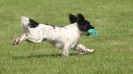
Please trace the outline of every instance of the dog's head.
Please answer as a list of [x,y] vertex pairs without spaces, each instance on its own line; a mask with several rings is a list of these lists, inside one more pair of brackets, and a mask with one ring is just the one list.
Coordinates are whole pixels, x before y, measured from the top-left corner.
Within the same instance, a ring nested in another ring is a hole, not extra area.
[[92,35],[90,34],[94,35],[95,32],[93,31],[95,30],[93,25],[91,25],[89,21],[86,20],[82,14],[77,14],[77,16],[70,14],[69,13],[69,18],[71,25],[73,23],[77,23],[78,25],[79,30],[83,33],[87,34],[88,35]]

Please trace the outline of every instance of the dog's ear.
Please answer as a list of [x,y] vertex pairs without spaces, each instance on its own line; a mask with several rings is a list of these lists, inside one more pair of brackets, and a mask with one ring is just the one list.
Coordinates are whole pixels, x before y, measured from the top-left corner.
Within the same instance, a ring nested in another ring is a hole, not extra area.
[[81,31],[85,31],[86,27],[85,24],[85,20],[83,15],[79,13],[78,15],[77,13],[77,19],[78,27],[80,30]]
[[78,21],[85,21],[85,19],[83,15],[79,13],[80,14],[77,14]]
[[39,23],[31,19],[29,19],[29,25],[28,23],[29,27],[34,28],[38,26],[39,24]]
[[74,23],[77,22],[77,17],[75,15],[69,14],[69,19],[70,23]]

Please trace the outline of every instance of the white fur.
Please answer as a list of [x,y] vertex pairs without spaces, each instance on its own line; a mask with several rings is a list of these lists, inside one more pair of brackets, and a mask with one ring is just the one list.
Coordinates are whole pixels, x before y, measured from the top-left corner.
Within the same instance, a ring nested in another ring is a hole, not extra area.
[[28,27],[29,20],[30,19],[26,17],[22,17],[21,23],[22,21],[22,26],[24,27],[25,33],[18,37],[16,39],[14,42],[14,44],[19,44],[17,43],[24,41],[22,40],[27,40],[37,43],[39,43],[46,39],[47,40],[51,42],[58,48],[64,49],[63,50],[62,54],[65,56],[69,56],[69,54],[68,50],[71,48],[76,48],[74,49],[82,51],[87,52],[92,52],[95,50],[93,49],[89,49],[84,46],[81,44],[79,44],[79,42],[80,34],[83,33],[79,31],[81,30],[78,29],[77,23],[75,23],[68,25],[64,27],[56,27],[52,28],[54,27],[50,25],[40,24],[35,28],[32,28]]

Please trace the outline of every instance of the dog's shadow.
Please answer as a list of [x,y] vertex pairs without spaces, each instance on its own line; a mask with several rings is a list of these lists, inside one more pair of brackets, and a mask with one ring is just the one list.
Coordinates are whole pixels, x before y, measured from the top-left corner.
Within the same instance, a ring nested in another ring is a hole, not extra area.
[[[39,54],[26,56],[14,56],[11,58],[16,59],[24,59],[37,58],[42,58],[46,57],[47,59],[47,57],[60,58],[64,56],[61,54],[56,54],[58,53],[54,54]],[[69,57],[70,56],[78,56],[80,54],[76,53],[70,53]]]

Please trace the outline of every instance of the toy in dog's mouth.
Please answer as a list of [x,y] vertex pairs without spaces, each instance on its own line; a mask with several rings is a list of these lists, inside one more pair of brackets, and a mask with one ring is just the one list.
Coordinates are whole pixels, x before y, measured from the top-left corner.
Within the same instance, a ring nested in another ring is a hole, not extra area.
[[96,30],[94,29],[90,29],[86,32],[88,32],[88,34],[92,36],[96,36]]

